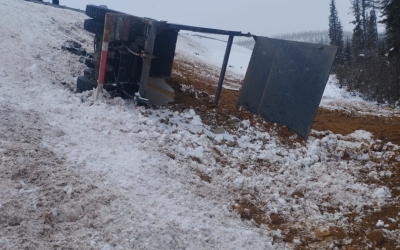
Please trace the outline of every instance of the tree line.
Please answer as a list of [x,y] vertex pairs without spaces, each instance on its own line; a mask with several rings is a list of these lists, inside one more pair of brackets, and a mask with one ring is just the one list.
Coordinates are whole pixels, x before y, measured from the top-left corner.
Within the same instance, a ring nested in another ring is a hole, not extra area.
[[[338,52],[335,61],[334,70],[341,85],[346,86],[349,91],[355,90],[362,94],[364,98],[382,103],[387,103],[400,105],[400,55],[399,51],[400,45],[400,0],[351,0],[354,28],[350,38],[349,36],[344,37],[342,25],[338,17],[335,0],[331,0],[330,6],[329,27],[329,34],[330,44],[338,46]],[[385,25],[385,34],[379,34],[377,29],[378,21],[378,14],[382,18],[379,22]]]

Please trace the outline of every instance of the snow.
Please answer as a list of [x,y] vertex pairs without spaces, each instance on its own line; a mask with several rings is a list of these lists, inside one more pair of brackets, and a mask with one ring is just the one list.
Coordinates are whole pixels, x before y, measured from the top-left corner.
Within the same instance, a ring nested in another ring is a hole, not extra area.
[[385,187],[379,187],[381,188],[377,188],[374,192],[374,196],[379,197],[377,198],[383,199],[390,198],[391,196],[391,194],[389,188]]
[[[348,226],[348,220],[344,215],[354,208],[360,211],[365,206],[382,207],[391,196],[389,188],[361,182],[361,170],[377,171],[377,165],[370,159],[379,153],[372,151],[364,152],[362,148],[371,148],[375,142],[368,131],[356,131],[349,135],[338,135],[323,131],[318,138],[313,136],[303,145],[298,143],[291,147],[280,143],[275,131],[262,131],[245,120],[237,131],[215,134],[192,109],[177,113],[167,109],[143,110],[128,100],[104,98],[101,102],[94,102],[92,91],[76,94],[71,91],[76,78],[84,70],[84,65],[78,63],[78,57],[59,49],[64,41],[71,38],[80,41],[86,49],[90,50],[93,37],[81,28],[86,17],[82,14],[21,1],[1,0],[0,17],[4,42],[0,52],[7,55],[7,59],[0,62],[0,169],[4,174],[0,182],[0,246],[9,249],[33,248],[50,249],[56,246],[90,249],[289,249],[301,244],[300,238],[289,242],[281,242],[282,232],[263,225],[259,227],[252,221],[243,220],[233,208],[244,193],[257,194],[244,196],[249,202],[262,205],[267,214],[280,214],[287,222],[309,232],[320,226]],[[223,42],[183,34],[179,38],[177,53],[197,62],[218,66],[225,50]],[[234,46],[231,74],[241,75],[251,53],[247,49]],[[346,104],[354,100],[332,84],[326,93],[327,102]],[[339,211],[333,213],[321,212],[321,208],[338,207]],[[199,172],[209,177],[210,183],[200,179]],[[345,154],[350,156],[349,160],[342,160]],[[359,100],[360,104],[371,105]],[[193,50],[189,44],[197,46]]]
[[378,222],[376,224],[377,227],[381,227],[384,226],[384,222],[382,220],[378,220]]
[[363,115],[371,114],[374,115],[395,115],[400,116],[399,108],[393,108],[387,105],[379,105],[375,102],[369,102],[362,99],[360,95],[356,92],[351,92],[347,91],[345,87],[340,87],[339,83],[335,75],[331,75],[327,83],[320,105],[322,107],[334,110],[344,110],[358,114]]
[[[222,65],[226,49],[227,43],[226,41],[221,40],[211,37],[209,37],[205,34],[184,31],[180,33],[177,45],[179,57],[181,55],[188,59],[206,64],[212,65],[220,70]],[[252,51],[236,44],[232,44],[231,53],[229,59],[227,71],[228,74],[245,75],[250,59]]]

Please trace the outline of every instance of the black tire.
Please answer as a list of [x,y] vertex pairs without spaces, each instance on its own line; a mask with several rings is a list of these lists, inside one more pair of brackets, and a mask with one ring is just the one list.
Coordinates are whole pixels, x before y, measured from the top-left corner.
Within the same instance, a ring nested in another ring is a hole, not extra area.
[[[78,76],[77,81],[76,93],[81,93],[84,91],[89,91],[97,88],[97,80],[96,80],[92,77],[88,76],[84,75],[86,76]],[[104,84],[104,89],[108,91],[115,91],[117,87],[111,84]]]
[[94,90],[92,89],[97,88],[97,81],[91,79],[87,76],[78,76],[77,80],[77,84],[76,93],[81,93],[85,91]]
[[94,5],[87,5],[86,8],[86,15],[96,20],[104,22],[106,13],[108,12],[117,13],[122,13],[120,12],[103,7],[98,6]]
[[88,68],[84,70],[84,76],[91,76],[93,72],[94,69],[90,68]]
[[90,58],[86,58],[84,64],[85,62],[85,65],[89,68],[95,68],[94,60]]
[[104,23],[91,19],[86,19],[84,22],[84,29],[89,32],[94,34],[102,36],[104,31]]

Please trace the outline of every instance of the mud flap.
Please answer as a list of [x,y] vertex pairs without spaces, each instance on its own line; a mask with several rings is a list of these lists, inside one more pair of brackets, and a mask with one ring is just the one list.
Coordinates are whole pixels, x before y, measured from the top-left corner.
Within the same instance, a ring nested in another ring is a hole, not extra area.
[[259,114],[267,120],[271,122],[286,126],[291,130],[299,134],[302,138],[307,139],[320,102],[337,52],[337,47],[331,46],[288,41],[263,37],[257,37],[257,39],[246,74],[237,105],[238,108],[242,106],[252,113]]
[[146,91],[146,98],[149,99],[149,104],[157,106],[163,105],[169,102],[173,102],[174,100],[175,94],[173,89],[166,83],[165,79],[161,78],[153,77],[149,77],[147,84]]

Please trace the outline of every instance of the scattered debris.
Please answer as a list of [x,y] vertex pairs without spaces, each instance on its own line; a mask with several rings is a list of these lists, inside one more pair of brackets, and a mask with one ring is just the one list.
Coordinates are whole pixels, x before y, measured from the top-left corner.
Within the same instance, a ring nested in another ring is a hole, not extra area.
[[82,48],[82,45],[79,43],[75,41],[71,40],[68,40],[64,42],[61,47],[62,50],[66,50],[77,55],[86,56],[86,49]]

